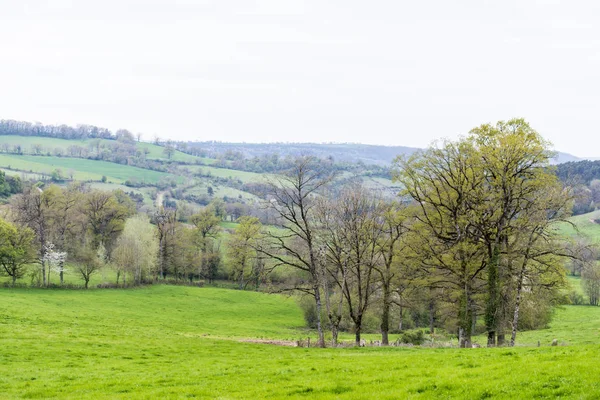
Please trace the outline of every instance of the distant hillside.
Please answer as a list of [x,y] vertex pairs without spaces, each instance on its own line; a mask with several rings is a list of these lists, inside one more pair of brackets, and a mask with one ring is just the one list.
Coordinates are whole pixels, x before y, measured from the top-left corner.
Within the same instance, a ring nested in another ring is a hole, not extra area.
[[[275,154],[281,157],[304,155],[311,155],[323,158],[333,157],[334,161],[347,162],[361,162],[367,165],[389,166],[398,155],[410,155],[422,149],[413,147],[399,146],[372,145],[353,143],[239,143],[218,142],[211,141],[207,142],[186,142],[185,147],[192,149],[198,149],[213,158],[218,158],[221,154],[232,153],[238,153],[247,158],[268,156]],[[560,164],[568,162],[582,161],[578,157],[562,152],[557,152],[556,156],[550,163],[555,164]]]
[[187,148],[200,148],[212,157],[229,152],[240,153],[247,158],[276,154],[282,157],[304,155],[311,155],[323,158],[333,157],[334,161],[351,162],[361,162],[367,165],[388,166],[399,155],[410,155],[420,149],[402,146],[393,146],[371,145],[351,143],[336,144],[326,143],[321,144],[313,143],[237,143],[215,142],[186,142]]
[[559,152],[557,152],[557,155],[552,161],[553,164],[560,164],[568,162],[572,162],[581,161],[582,159],[580,158],[567,153]]

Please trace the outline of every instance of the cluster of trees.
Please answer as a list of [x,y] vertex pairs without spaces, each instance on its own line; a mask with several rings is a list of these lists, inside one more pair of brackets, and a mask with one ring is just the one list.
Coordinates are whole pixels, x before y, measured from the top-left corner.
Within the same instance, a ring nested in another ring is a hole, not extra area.
[[[398,155],[410,155],[419,149],[400,146],[369,145],[353,143],[233,143],[210,141],[204,142],[188,142],[185,151],[190,152],[202,151],[204,155],[216,158],[220,157],[233,162],[241,156],[246,159],[258,169],[265,168],[265,172],[271,170],[278,161],[272,156],[278,154],[278,159],[294,158],[300,155],[306,155],[324,159],[333,157],[337,162],[354,164],[358,162],[372,165],[388,167]],[[258,160],[266,161],[264,166],[254,162]]]
[[573,215],[584,214],[596,210],[600,204],[600,161],[594,161],[584,160],[582,161],[570,162],[559,164],[556,168],[557,175],[564,184],[573,188],[574,196]]
[[[221,229],[219,225],[225,216],[225,204],[218,200],[187,218],[185,223],[178,219],[178,209],[160,207],[157,212],[137,213],[136,202],[127,194],[120,190],[111,192],[92,190],[82,184],[73,184],[65,188],[55,185],[42,188],[36,184],[10,199],[7,226],[2,228],[0,235],[8,243],[16,243],[14,238],[19,238],[19,247],[28,249],[18,263],[13,262],[12,267],[2,264],[6,274],[12,277],[13,283],[29,273],[34,284],[47,287],[51,281],[51,274],[58,272],[62,285],[65,265],[72,265],[82,278],[87,289],[91,277],[106,266],[117,273],[116,285],[134,285],[152,281],[171,279],[175,281],[202,279],[212,282],[218,277],[222,256],[218,235]],[[235,246],[235,234],[230,242]],[[8,225],[15,227],[14,233]],[[245,228],[242,222],[239,229]]]
[[389,317],[392,306],[405,307],[415,303],[426,304],[430,311],[431,331],[438,322],[458,333],[460,347],[470,347],[472,337],[481,321],[488,336],[488,345],[504,345],[506,332],[511,332],[510,344],[514,345],[518,328],[546,323],[552,305],[562,297],[559,291],[564,285],[564,259],[578,257],[578,251],[562,241],[553,225],[564,221],[571,211],[571,193],[563,187],[548,165],[551,155],[546,142],[524,120],[516,119],[494,125],[482,125],[457,142],[446,142],[396,162],[396,178],[404,187],[402,201],[389,204],[357,186],[331,192],[327,189],[334,176],[321,162],[309,157],[298,159],[287,174],[271,182],[269,206],[277,216],[284,230],[265,233],[265,240],[257,250],[281,265],[297,270],[300,277],[293,288],[310,294],[314,300],[320,344],[324,345],[324,326],[322,314],[326,315],[335,347],[338,327],[344,316],[351,318],[358,345],[364,317],[369,307],[379,309],[383,345],[388,343]]
[[[580,277],[583,291],[587,299],[588,304],[596,306],[600,304],[600,255],[597,248],[586,238],[575,241],[574,246],[580,249],[579,257],[570,261],[568,268],[570,275]],[[585,304],[584,297],[576,290],[570,293],[571,302],[574,304]]]
[[14,194],[20,193],[23,189],[22,181],[19,177],[11,176],[6,176],[5,171],[0,171],[0,198],[5,198],[10,196]]
[[563,163],[558,165],[556,171],[557,175],[562,182],[575,182],[588,185],[592,181],[596,179],[600,179],[600,160],[593,161],[585,160],[580,161],[574,161]]
[[24,121],[8,120],[0,120],[0,135],[38,136],[65,139],[87,139],[91,138],[110,139],[116,139],[122,136],[135,137],[132,133],[126,130],[119,130],[114,133],[107,129],[91,125],[79,125],[75,127],[64,125],[46,125],[39,123],[32,123]]
[[9,219],[18,226],[33,232],[32,243],[35,255],[35,262],[40,267],[28,271],[26,263],[15,269],[9,275],[15,280],[21,278],[29,271],[32,281],[39,285],[46,286],[50,284],[52,272],[59,272],[61,285],[63,283],[64,261],[53,265],[53,260],[57,259],[59,253],[66,253],[68,260],[74,262],[85,283],[86,289],[92,275],[98,271],[107,261],[124,226],[127,218],[135,213],[135,204],[123,191],[107,192],[86,189],[84,185],[72,185],[64,189],[54,184],[42,190],[39,186],[34,186],[11,198],[10,205]]

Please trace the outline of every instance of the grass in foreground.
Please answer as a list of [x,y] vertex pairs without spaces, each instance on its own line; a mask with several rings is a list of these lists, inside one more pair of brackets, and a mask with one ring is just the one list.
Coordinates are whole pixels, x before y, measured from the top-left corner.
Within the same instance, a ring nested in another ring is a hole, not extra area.
[[[599,345],[586,345],[562,347],[479,349],[364,348],[360,349],[309,349],[242,343],[237,339],[252,337],[289,338],[304,334],[302,316],[292,299],[264,294],[219,289],[156,286],[142,289],[78,291],[29,289],[0,289],[0,397],[45,398],[336,398],[360,399],[381,398],[546,398],[556,397],[599,398],[600,384],[597,377]],[[585,314],[583,318],[598,321],[598,308],[595,314]],[[570,306],[575,316],[580,310]]]

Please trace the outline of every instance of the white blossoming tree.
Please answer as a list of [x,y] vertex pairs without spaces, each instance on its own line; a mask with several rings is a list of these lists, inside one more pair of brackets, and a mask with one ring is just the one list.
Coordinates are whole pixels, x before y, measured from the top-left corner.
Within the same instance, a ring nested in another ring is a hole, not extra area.
[[65,263],[67,257],[67,253],[65,252],[58,251],[53,243],[47,242],[44,248],[44,261],[49,265],[48,272],[48,284],[50,281],[50,271],[53,271],[59,274],[60,280],[60,284],[62,285],[64,281]]

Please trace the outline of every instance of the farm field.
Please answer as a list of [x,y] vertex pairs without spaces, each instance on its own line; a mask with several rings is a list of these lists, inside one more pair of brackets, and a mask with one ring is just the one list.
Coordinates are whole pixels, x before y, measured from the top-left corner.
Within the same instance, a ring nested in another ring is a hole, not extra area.
[[259,173],[229,169],[225,168],[221,168],[206,166],[185,166],[191,171],[197,173],[201,173],[204,175],[209,175],[214,177],[239,179],[241,181],[245,183],[250,182],[264,182],[264,175]]
[[0,167],[2,167],[29,172],[49,174],[55,169],[61,169],[63,175],[68,175],[69,170],[74,170],[74,179],[78,180],[87,181],[91,180],[100,181],[102,176],[106,176],[109,182],[114,183],[122,183],[131,178],[150,183],[155,183],[169,175],[163,172],[148,170],[136,167],[118,164],[104,161],[73,158],[60,157],[5,155],[0,155]]
[[599,219],[600,219],[600,210],[571,217],[570,221],[576,224],[577,230],[570,225],[564,224],[560,229],[566,234],[572,236],[579,234],[584,236],[595,242],[600,241],[600,224],[593,221]]
[[[0,143],[6,143],[10,146],[21,145],[24,153],[33,154],[33,145],[40,145],[47,152],[58,148],[65,151],[71,146],[79,146],[88,148],[94,140],[99,140],[104,144],[111,144],[116,142],[114,140],[100,139],[76,140],[69,140],[57,138],[5,135],[0,135]],[[167,160],[166,156],[163,152],[164,148],[155,144],[146,142],[136,142],[136,147],[148,150],[147,159],[160,160]],[[215,160],[207,158],[201,158],[178,151],[175,151],[172,157],[172,161],[192,163],[213,163]]]
[[[301,311],[292,298],[249,292],[210,288],[154,286],[137,289],[74,291],[70,290],[0,289],[0,397],[13,398],[248,398],[325,398],[329,399],[414,398],[597,398],[600,393],[600,382],[597,378],[599,359],[600,308],[570,306],[560,310],[544,337],[561,338],[579,326],[580,336],[574,336],[568,346],[550,347],[543,341],[543,346],[489,349],[367,348],[328,349],[298,348],[241,342],[248,339],[296,339],[307,335]],[[522,334],[528,342],[537,341],[541,331]]]

